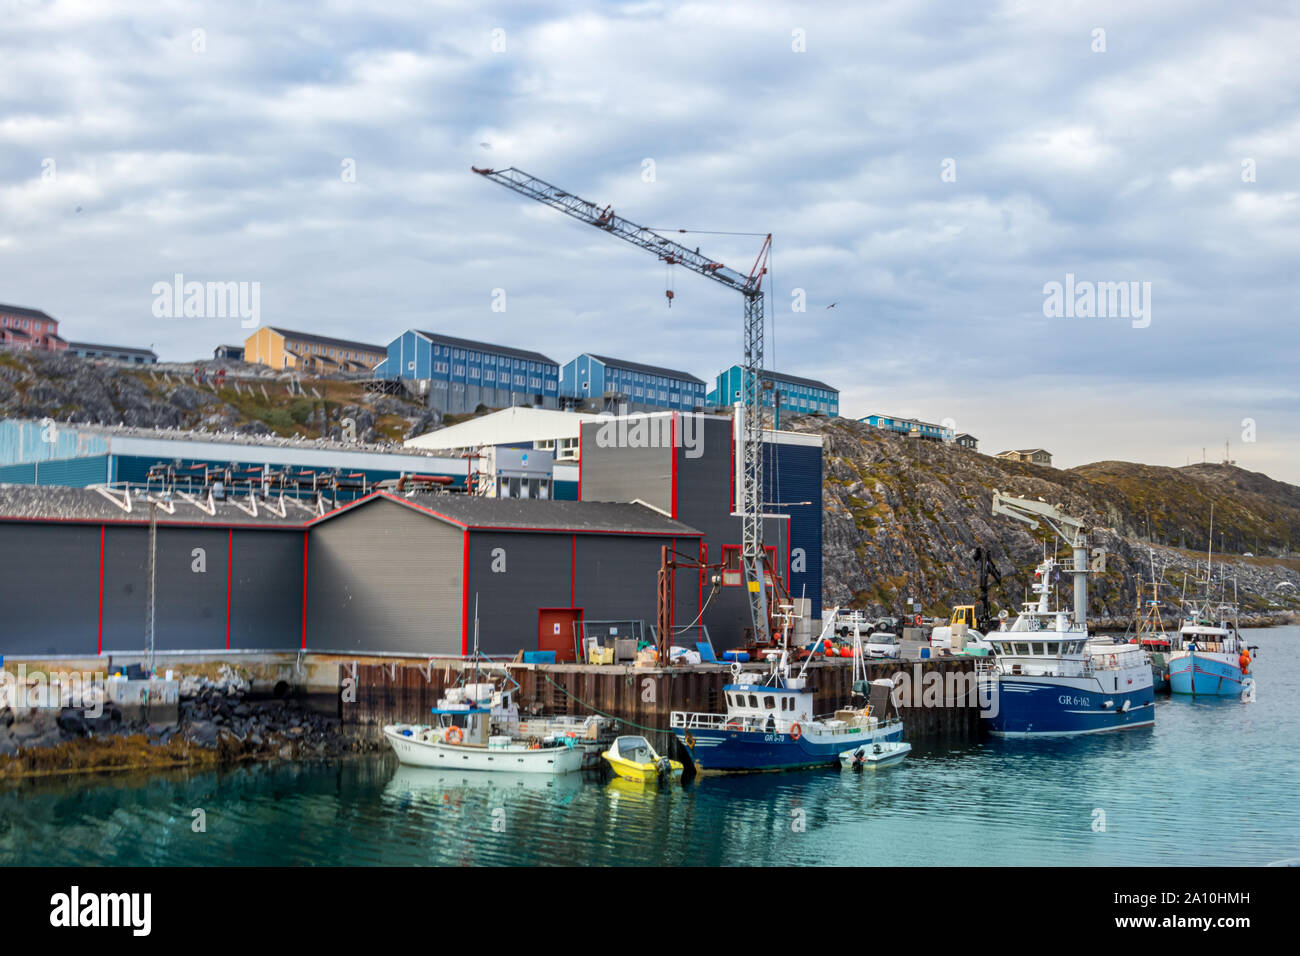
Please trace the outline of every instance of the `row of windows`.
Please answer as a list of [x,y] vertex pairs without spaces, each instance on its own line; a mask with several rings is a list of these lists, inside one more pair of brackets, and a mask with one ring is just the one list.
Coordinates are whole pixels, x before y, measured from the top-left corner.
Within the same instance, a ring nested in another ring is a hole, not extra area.
[[[781,712],[794,712],[796,708],[796,698],[783,695],[778,698],[776,695],[768,694],[762,698],[762,707],[770,711],[779,708]],[[753,693],[727,692],[728,703],[733,707],[759,709],[759,696]]]
[[308,354],[325,355],[335,358],[340,358],[359,361],[372,361],[377,357],[372,353],[355,350],[341,349],[336,347],[317,344],[292,343],[291,347],[296,351]]
[[1001,653],[1025,656],[1043,656],[1063,654],[1077,654],[1083,650],[1085,641],[1068,641],[1059,643],[1029,642],[1000,642]]
[[49,334],[55,331],[55,322],[17,317],[5,315],[0,317],[0,324],[12,328],[18,328],[43,334]]
[[[470,350],[434,345],[432,354],[450,359],[460,359],[488,366],[500,365],[508,368],[512,366],[517,369],[521,369],[531,372],[541,372],[552,371],[558,374],[558,366],[546,363],[516,359]],[[446,361],[439,363],[435,362],[435,367],[441,365],[445,371]]]
[[[467,377],[472,380],[496,383],[499,379],[496,370],[457,365],[453,368],[445,362],[433,362],[433,373],[440,375],[453,374],[458,377]],[[529,376],[521,372],[511,376],[509,370],[501,370],[499,380],[502,384],[513,384],[517,386],[537,389],[546,388],[553,391],[557,386],[556,379],[544,379],[534,376]],[[407,370],[414,371],[417,363],[410,361]]]

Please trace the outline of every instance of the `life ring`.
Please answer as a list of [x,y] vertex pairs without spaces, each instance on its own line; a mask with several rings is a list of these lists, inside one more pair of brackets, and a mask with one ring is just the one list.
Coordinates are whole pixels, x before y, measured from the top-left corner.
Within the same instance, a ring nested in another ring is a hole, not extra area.
[[464,739],[464,734],[460,727],[452,725],[448,730],[445,737],[446,741],[452,743],[462,743]]
[[742,726],[740,722],[736,720],[732,720],[727,723],[724,729],[738,731],[742,729]]
[[914,626],[922,626],[922,614],[916,614],[913,620]]
[[799,740],[802,736],[802,730],[799,723],[797,721],[791,725],[790,731],[790,735],[793,740]]
[[1111,654],[1109,657],[1109,666],[1113,668],[1117,666],[1117,658],[1115,654]]

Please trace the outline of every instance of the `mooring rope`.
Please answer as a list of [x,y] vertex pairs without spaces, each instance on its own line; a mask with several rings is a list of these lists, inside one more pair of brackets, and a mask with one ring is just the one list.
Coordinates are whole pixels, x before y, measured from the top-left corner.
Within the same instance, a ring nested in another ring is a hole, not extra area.
[[587,709],[600,716],[626,724],[635,728],[655,733],[671,733],[660,728],[647,726],[625,718],[606,713],[596,708],[575,695],[562,685],[555,681],[545,671],[537,671],[541,676],[566,695]]

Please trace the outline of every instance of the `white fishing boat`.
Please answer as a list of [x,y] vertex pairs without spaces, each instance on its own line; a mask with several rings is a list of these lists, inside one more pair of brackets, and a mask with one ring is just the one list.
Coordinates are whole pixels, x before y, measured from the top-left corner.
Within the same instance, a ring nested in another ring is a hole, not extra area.
[[[417,767],[553,775],[563,775],[579,771],[588,760],[598,760],[602,722],[599,717],[521,717],[515,696],[520,686],[503,666],[480,658],[478,650],[478,615],[475,609],[473,671],[476,681],[447,688],[431,712],[436,722],[424,724],[394,723],[383,727],[383,734],[401,763]],[[501,684],[477,679],[494,670],[500,671]]]
[[[383,728],[384,736],[402,763],[414,766],[559,775],[578,771],[583,763],[584,749],[578,746],[577,733],[556,731],[545,737],[534,736],[522,738],[492,733],[494,716],[505,717],[513,707],[512,703],[503,708],[500,704],[501,694],[492,684],[471,684],[450,689],[431,711],[437,722],[432,724],[391,724]],[[499,703],[492,707],[494,696]]]
[[910,753],[912,747],[909,743],[898,741],[884,741],[871,744],[866,744],[839,754],[842,768],[855,770],[874,769],[899,763]]

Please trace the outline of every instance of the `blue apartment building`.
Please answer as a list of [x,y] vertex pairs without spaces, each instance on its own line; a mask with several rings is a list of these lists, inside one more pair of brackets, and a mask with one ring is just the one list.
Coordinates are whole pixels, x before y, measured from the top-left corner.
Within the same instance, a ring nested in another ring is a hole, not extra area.
[[388,344],[388,356],[375,367],[376,378],[413,380],[421,383],[421,390],[427,392],[429,406],[444,413],[459,414],[473,412],[479,405],[496,408],[524,405],[554,409],[558,407],[559,385],[559,366],[555,361],[537,352],[447,336],[420,330],[408,330]]
[[[762,403],[767,407],[774,407],[774,393],[779,393],[781,409],[798,414],[822,414],[832,418],[839,415],[839,391],[822,381],[764,370],[761,377],[765,386],[762,390]],[[714,387],[705,398],[710,407],[730,406],[742,400],[743,368],[737,364],[719,373]]]

